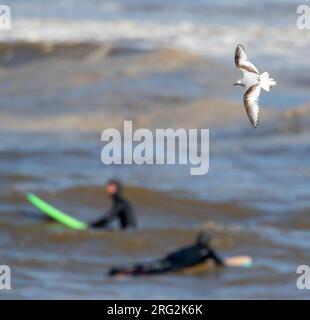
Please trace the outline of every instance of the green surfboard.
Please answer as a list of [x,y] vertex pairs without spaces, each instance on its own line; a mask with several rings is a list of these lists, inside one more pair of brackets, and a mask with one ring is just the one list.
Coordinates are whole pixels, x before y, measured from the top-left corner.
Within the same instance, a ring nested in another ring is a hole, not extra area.
[[27,196],[28,201],[43,213],[47,215],[58,222],[70,228],[78,230],[84,230],[88,228],[89,226],[88,224],[81,221],[72,217],[69,215],[57,209],[35,195],[36,194],[28,193]]

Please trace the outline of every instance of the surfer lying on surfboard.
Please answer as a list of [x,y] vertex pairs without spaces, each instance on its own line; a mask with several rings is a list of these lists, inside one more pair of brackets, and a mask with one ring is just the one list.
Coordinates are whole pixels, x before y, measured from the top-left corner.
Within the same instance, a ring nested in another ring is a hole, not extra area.
[[106,191],[107,195],[111,198],[113,202],[111,207],[108,212],[105,216],[89,224],[92,228],[105,228],[111,223],[115,220],[119,220],[120,229],[135,228],[136,226],[136,221],[134,213],[131,205],[128,200],[123,197],[122,190],[122,186],[120,182],[115,180],[109,180],[106,184]]
[[246,256],[240,256],[224,259],[219,256],[210,245],[210,238],[206,232],[203,231],[199,233],[195,244],[178,250],[161,259],[146,263],[134,264],[111,268],[108,273],[111,276],[132,276],[149,275],[160,274],[190,269],[197,266],[204,266],[207,261],[213,261],[218,266],[236,266],[250,267],[252,263],[251,258]]

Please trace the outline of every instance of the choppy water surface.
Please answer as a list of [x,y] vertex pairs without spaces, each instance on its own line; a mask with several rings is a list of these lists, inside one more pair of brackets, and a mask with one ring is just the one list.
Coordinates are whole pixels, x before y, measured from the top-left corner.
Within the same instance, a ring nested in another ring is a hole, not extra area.
[[[310,157],[309,63],[308,58],[310,32],[296,29],[296,1],[262,1],[254,7],[251,2],[207,1],[94,1],[55,1],[51,4],[35,1],[10,1],[13,14],[13,30],[0,33],[0,57],[0,263],[12,266],[13,290],[9,293],[0,292],[0,298],[200,298],[309,298],[309,294],[296,289],[296,266],[309,263]],[[188,166],[103,166],[100,157],[101,150],[100,133],[108,127],[122,128],[124,119],[133,120],[135,128],[210,128],[210,171],[206,176],[190,177]],[[213,236],[214,245],[224,256],[247,254],[254,258],[254,268],[246,270],[230,269],[194,274],[177,274],[121,281],[106,278],[105,273],[111,265],[155,258],[192,241],[203,223]],[[73,232],[45,220],[25,201],[25,192],[35,192],[60,208],[86,221],[94,219],[109,206],[101,186],[106,179],[116,176],[125,182],[127,195],[135,205],[141,228],[135,233],[103,232],[97,231]],[[263,70],[268,70],[278,82],[272,93],[261,96],[262,113],[260,127],[253,131],[243,109],[240,89],[231,86],[240,75],[233,65],[234,48],[238,42],[244,43],[252,60]]]

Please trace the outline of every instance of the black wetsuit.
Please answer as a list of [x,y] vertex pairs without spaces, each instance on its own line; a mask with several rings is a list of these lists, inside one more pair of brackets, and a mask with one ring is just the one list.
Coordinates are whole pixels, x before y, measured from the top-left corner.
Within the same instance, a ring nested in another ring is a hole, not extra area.
[[164,273],[177,271],[185,268],[194,266],[206,262],[206,260],[210,259],[214,260],[217,265],[224,265],[223,261],[215,252],[215,251],[206,244],[196,243],[195,245],[183,248],[175,252],[170,254],[163,259],[157,260],[151,262],[139,264],[134,264],[125,266],[117,267],[112,268],[109,272],[109,276],[124,275],[130,275],[134,276],[156,274],[160,274]]
[[114,220],[118,219],[120,224],[120,228],[122,229],[131,228],[135,228],[136,226],[136,222],[132,207],[131,207],[130,203],[119,194],[116,194],[113,198],[113,203],[107,214],[102,218],[90,224],[91,227],[96,228],[106,228],[108,224],[109,224]]

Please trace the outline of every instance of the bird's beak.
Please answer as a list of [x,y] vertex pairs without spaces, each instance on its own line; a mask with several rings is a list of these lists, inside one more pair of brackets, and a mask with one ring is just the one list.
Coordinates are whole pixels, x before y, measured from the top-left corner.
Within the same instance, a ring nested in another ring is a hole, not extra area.
[[233,86],[237,86],[238,84],[239,83],[234,83]]

